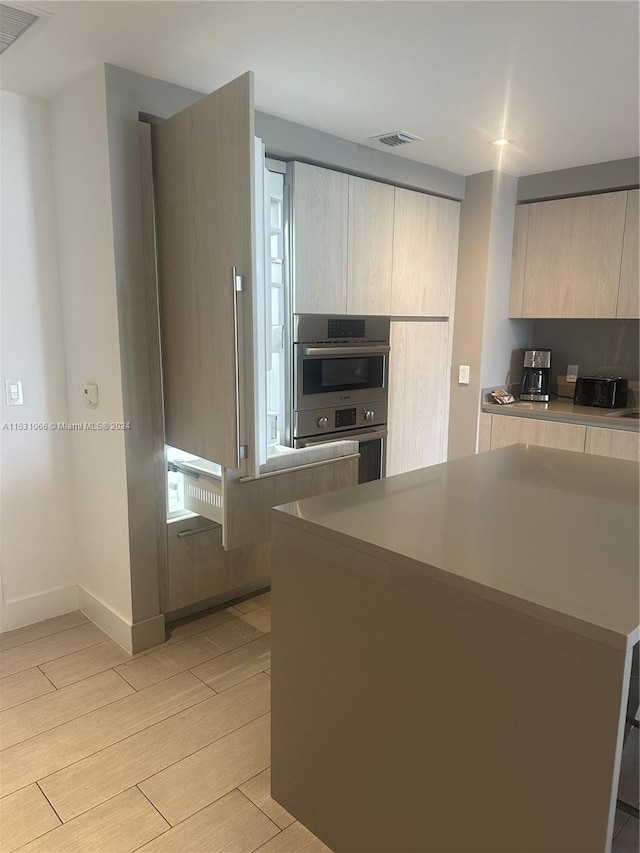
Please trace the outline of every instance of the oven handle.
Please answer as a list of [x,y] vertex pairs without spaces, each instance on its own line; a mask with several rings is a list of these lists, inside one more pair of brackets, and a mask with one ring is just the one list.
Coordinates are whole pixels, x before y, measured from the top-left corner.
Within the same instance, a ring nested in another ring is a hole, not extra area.
[[309,447],[327,443],[331,441],[350,440],[361,442],[369,441],[387,437],[389,431],[385,428],[364,433],[358,432],[354,434],[335,433],[330,437],[325,437],[319,440],[311,439],[306,439],[298,440],[299,447]]
[[373,355],[386,354],[390,352],[390,346],[386,345],[368,346],[353,345],[348,347],[302,347],[302,355],[306,357],[315,357],[352,356],[356,357]]

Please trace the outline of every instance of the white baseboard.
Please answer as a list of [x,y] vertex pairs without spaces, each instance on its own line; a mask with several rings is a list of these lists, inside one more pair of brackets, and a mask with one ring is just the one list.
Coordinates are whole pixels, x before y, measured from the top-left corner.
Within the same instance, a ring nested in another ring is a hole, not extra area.
[[127,651],[131,654],[135,654],[159,644],[165,642],[165,622],[162,614],[147,620],[133,624],[112,609],[100,599],[79,585],[79,609],[92,621]]
[[69,586],[56,589],[17,599],[5,600],[2,607],[2,631],[8,631],[61,615],[78,609],[79,599],[78,586],[74,584]]

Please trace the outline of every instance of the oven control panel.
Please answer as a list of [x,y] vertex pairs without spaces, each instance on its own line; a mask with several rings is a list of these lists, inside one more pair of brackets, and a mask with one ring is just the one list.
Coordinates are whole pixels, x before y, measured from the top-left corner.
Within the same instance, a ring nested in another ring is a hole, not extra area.
[[354,338],[363,339],[365,338],[366,321],[364,319],[350,318],[348,319],[328,319],[327,324],[327,339],[331,340],[350,339]]
[[356,408],[348,408],[335,411],[335,417],[334,421],[336,430],[337,429],[345,427],[356,426],[357,422]]
[[[327,408],[303,411],[293,413],[293,433],[295,438],[323,435],[345,431],[368,428],[375,426],[385,426],[387,422],[387,404],[384,400],[347,407],[335,408]],[[336,439],[341,436],[336,435]]]
[[360,344],[377,343],[389,344],[390,330],[390,321],[388,317],[372,316],[364,317],[313,315],[294,314],[293,342],[313,344],[322,343],[331,343],[352,344],[356,346]]

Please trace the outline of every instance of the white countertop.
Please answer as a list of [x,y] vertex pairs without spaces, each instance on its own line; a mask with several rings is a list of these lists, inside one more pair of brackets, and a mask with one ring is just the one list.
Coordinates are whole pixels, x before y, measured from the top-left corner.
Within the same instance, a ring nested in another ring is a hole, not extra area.
[[273,518],[309,531],[476,595],[615,647],[627,648],[639,639],[639,465],[632,462],[525,445],[516,445],[293,503],[275,509]]

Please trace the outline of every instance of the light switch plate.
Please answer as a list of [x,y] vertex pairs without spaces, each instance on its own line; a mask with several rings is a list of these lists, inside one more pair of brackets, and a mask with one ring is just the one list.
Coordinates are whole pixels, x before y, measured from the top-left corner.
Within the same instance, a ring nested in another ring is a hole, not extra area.
[[13,406],[24,405],[23,395],[22,380],[5,380],[5,400],[7,406]]
[[470,382],[470,365],[459,365],[458,384],[464,385],[468,385]]
[[93,406],[97,406],[98,402],[98,388],[97,384],[90,383],[83,386],[83,393],[85,400],[86,404]]

